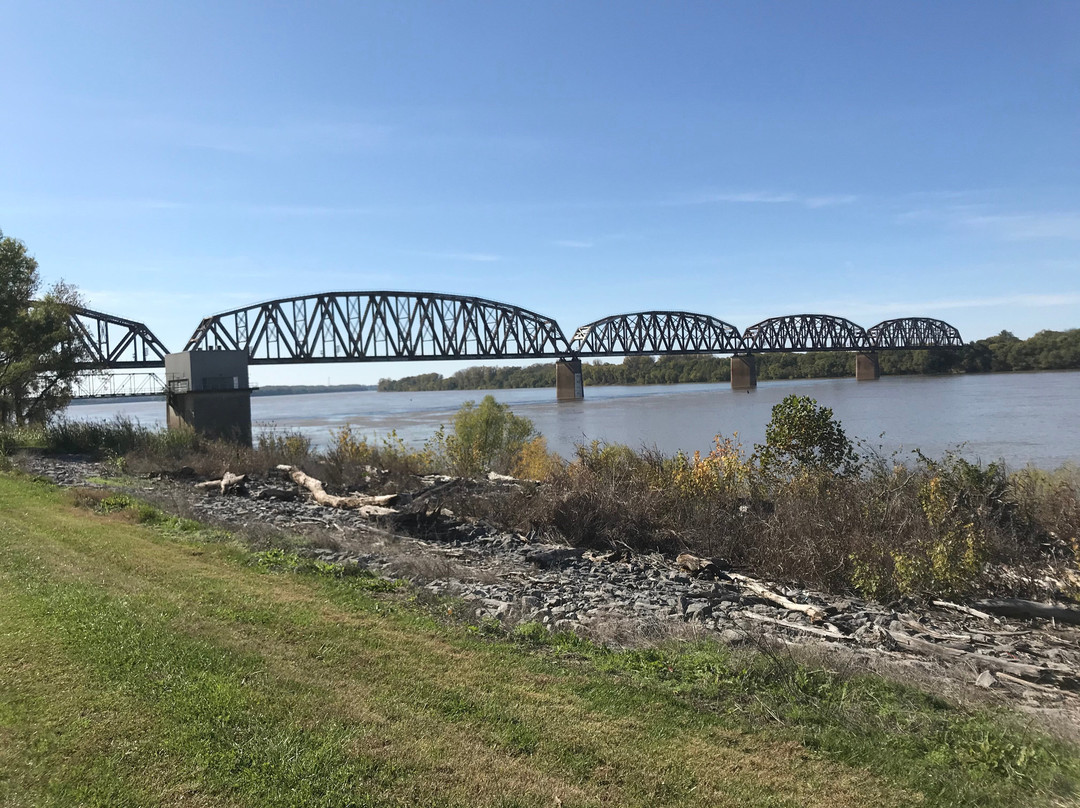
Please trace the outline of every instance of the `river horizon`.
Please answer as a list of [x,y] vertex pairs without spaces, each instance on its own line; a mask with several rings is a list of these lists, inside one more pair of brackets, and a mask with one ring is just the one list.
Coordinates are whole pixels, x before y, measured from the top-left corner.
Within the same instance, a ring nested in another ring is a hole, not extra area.
[[[732,391],[728,383],[587,387],[584,401],[556,402],[554,388],[406,392],[351,391],[257,396],[252,398],[253,431],[296,430],[309,437],[316,448],[326,448],[333,430],[346,425],[376,440],[394,431],[409,445],[420,446],[442,425],[449,426],[462,403],[490,395],[533,422],[552,450],[571,457],[577,444],[597,441],[656,449],[664,453],[710,451],[715,435],[736,436],[748,452],[762,440],[773,406],[789,394],[805,395],[832,409],[848,436],[901,459],[917,448],[933,458],[951,450],[983,463],[1004,460],[1011,468],[1031,464],[1047,468],[1080,462],[1080,432],[1075,406],[1080,397],[1080,371],[882,377],[874,382],[857,382],[850,378],[763,381],[752,391]],[[124,416],[152,429],[165,426],[164,400],[113,400],[73,402],[64,414],[76,420],[106,420]]]

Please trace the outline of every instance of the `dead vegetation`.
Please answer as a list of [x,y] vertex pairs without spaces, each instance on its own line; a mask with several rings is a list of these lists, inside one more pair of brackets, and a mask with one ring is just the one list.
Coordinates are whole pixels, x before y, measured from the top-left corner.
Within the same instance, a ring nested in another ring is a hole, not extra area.
[[[226,473],[265,476],[286,465],[302,480],[316,480],[326,501],[384,508],[380,495],[402,494],[395,523],[414,536],[438,535],[447,512],[484,521],[499,528],[583,548],[659,552],[671,558],[682,552],[722,560],[725,566],[764,578],[801,583],[834,593],[855,592],[878,601],[1005,597],[1070,599],[1080,595],[1080,472],[1074,467],[1051,472],[1028,468],[1010,472],[1000,464],[975,463],[955,453],[940,458],[883,456],[854,447],[829,411],[810,400],[791,396],[774,409],[765,444],[746,452],[736,439],[719,436],[711,453],[669,456],[619,445],[583,444],[568,462],[549,454],[527,424],[492,401],[461,411],[452,434],[442,432],[420,450],[408,447],[393,433],[374,441],[346,427],[334,432],[330,448],[317,454],[302,435],[275,430],[261,434],[252,448],[206,441],[188,433],[153,433],[121,422],[108,429],[61,425],[51,442],[70,450],[89,440],[116,449],[115,462],[123,472],[225,479]],[[495,486],[473,477],[446,477],[436,484],[420,484],[420,475],[492,468],[521,479]]]

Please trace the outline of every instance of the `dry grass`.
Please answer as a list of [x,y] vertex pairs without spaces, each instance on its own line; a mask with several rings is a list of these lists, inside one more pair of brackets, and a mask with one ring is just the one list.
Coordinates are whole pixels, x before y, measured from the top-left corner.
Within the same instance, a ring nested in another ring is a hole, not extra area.
[[735,459],[737,474],[725,476],[705,460],[633,452],[625,447],[594,447],[580,451],[578,459],[549,476],[541,485],[485,493],[458,489],[448,504],[455,512],[477,516],[509,529],[594,548],[629,548],[673,555],[682,551],[713,558],[773,579],[798,582],[837,592],[857,590],[866,596],[886,600],[901,597],[961,597],[1008,591],[1027,596],[1022,576],[1002,576],[1004,570],[1055,564],[1076,567],[1080,544],[1080,478],[1074,468],[1050,474],[1028,469],[1011,475],[998,465],[981,466],[951,455],[939,460],[920,458],[913,463],[866,462],[859,474],[839,475],[810,469],[783,476],[768,475],[750,459]]

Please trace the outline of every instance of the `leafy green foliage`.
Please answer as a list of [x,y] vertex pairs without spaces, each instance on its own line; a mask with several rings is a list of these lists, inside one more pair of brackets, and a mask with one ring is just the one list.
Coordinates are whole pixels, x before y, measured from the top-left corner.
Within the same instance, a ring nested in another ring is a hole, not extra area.
[[26,246],[17,239],[6,237],[0,231],[0,425],[42,423],[70,402],[70,386],[77,372],[76,364],[84,354],[83,345],[70,333],[70,306],[79,304],[78,295],[73,288],[61,282],[53,286],[40,300],[33,301],[40,287],[37,261],[27,253]]
[[515,415],[507,405],[498,402],[489,394],[477,405],[472,401],[466,401],[455,415],[451,435],[441,428],[428,446],[433,456],[441,458],[453,473],[462,476],[475,476],[488,469],[501,473],[510,473],[518,467],[524,447],[536,434],[533,424],[529,419]]
[[858,470],[858,461],[852,442],[847,437],[840,423],[834,419],[831,408],[819,406],[813,398],[791,394],[773,407],[771,420],[766,427],[766,444],[754,447],[764,470],[788,474],[804,471],[824,472],[838,474],[851,474]]

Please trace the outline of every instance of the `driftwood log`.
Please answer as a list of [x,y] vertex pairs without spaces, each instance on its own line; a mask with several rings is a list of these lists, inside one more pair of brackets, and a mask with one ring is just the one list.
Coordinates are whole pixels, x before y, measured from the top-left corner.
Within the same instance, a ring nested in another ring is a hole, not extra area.
[[721,574],[750,590],[760,597],[775,603],[790,611],[797,611],[806,614],[812,621],[817,622],[823,621],[828,615],[827,611],[821,607],[810,604],[800,604],[789,599],[758,581],[742,574],[731,572],[721,573]]
[[1018,599],[995,599],[978,601],[973,604],[985,612],[1008,617],[1053,619],[1057,622],[1073,625],[1080,625],[1080,609],[1072,608],[1065,606]]
[[677,556],[676,561],[677,566],[681,569],[696,577],[701,577],[714,578],[718,570],[716,566],[712,560],[696,556],[689,553],[682,553]]
[[198,489],[208,491],[217,490],[222,494],[241,493],[245,490],[247,475],[237,475],[227,471],[221,479],[214,480],[198,483],[194,486]]
[[942,644],[916,637],[900,631],[884,631],[899,647],[920,653],[947,659],[966,662],[980,669],[1001,671],[1029,681],[1042,682],[1049,681],[1061,686],[1073,689],[1080,687],[1080,679],[1076,670],[1072,667],[1050,663],[1039,665],[1027,664],[963,650],[950,645]]
[[994,620],[993,616],[985,612],[963,605],[941,600],[933,600],[932,604],[942,608],[953,610],[983,619]]
[[322,482],[293,466],[280,464],[276,469],[287,474],[296,484],[310,492],[315,502],[328,507],[353,510],[365,516],[371,517],[384,516],[397,513],[395,509],[386,506],[386,504],[395,500],[397,495],[371,496],[363,496],[359,495],[343,496],[332,495],[326,492]]
[[833,640],[848,640],[855,641],[855,637],[845,634],[830,624],[826,624],[827,628],[819,628],[776,618],[747,611],[742,613],[742,617],[756,621],[774,624],[793,630],[818,636]]

